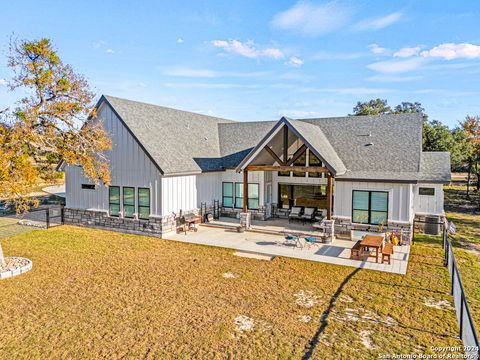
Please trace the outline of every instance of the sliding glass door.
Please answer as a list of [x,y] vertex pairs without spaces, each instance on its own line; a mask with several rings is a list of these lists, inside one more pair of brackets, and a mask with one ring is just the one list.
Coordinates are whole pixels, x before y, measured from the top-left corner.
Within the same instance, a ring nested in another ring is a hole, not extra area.
[[324,209],[327,207],[326,186],[324,185],[302,185],[282,184],[278,184],[278,190],[279,200],[278,198],[279,208],[288,209],[294,206],[313,207],[320,209]]

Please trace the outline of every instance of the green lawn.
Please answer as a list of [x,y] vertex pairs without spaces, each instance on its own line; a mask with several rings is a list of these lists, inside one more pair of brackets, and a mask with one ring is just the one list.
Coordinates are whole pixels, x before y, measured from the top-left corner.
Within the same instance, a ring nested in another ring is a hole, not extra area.
[[[456,336],[458,329],[451,301],[448,273],[442,262],[442,251],[439,243],[420,239],[412,249],[408,273],[404,276],[278,257],[271,262],[235,257],[229,250],[91,229],[63,226],[45,230],[33,231],[1,239],[5,254],[23,256],[33,259],[33,270],[16,278],[1,280],[0,313],[0,358],[115,358],[126,357],[159,358],[238,358],[266,359],[311,357],[316,359],[331,358],[372,359],[382,353],[430,353],[430,346],[462,345]],[[236,328],[235,319],[253,321],[253,329],[243,332]],[[237,277],[223,277],[227,273]]]

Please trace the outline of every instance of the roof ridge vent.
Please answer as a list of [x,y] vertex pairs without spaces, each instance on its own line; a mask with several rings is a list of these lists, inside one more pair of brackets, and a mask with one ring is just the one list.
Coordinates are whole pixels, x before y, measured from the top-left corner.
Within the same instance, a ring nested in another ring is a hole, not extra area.
[[357,136],[367,137],[371,137],[373,135],[370,133],[366,133],[368,134],[357,134]]
[[365,144],[366,147],[373,146],[374,146],[374,143],[372,142]]

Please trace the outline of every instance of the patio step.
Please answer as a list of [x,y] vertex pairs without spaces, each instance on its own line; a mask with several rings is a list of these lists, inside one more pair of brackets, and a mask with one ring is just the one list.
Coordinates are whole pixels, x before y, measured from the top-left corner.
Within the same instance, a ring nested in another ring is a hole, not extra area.
[[237,251],[233,254],[236,256],[240,257],[256,259],[261,260],[271,261],[276,257],[272,255],[267,255],[265,254],[252,252],[242,251]]

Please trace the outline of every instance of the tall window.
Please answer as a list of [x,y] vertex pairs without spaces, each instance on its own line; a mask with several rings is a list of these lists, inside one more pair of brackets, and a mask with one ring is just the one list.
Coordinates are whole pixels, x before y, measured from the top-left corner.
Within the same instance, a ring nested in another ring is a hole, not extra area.
[[135,188],[131,187],[123,187],[123,205],[124,217],[127,218],[133,218],[135,211]]
[[118,217],[120,213],[120,187],[116,186],[110,186],[109,189],[109,210],[110,216],[114,216]]
[[242,208],[243,206],[243,183],[235,183],[235,207],[238,208]]
[[388,220],[388,192],[353,190],[352,195],[352,222],[376,225],[381,223],[386,224]]
[[[298,159],[294,161],[293,165],[298,166],[306,166],[306,152],[304,152]],[[296,177],[305,177],[306,173],[304,172],[293,172],[293,176]]]
[[222,201],[223,207],[233,207],[233,183],[231,182],[223,182],[222,185]]
[[[322,166],[322,164],[318,157],[310,151],[309,152],[309,166]],[[311,178],[316,177],[314,178],[321,177],[321,173],[319,173],[309,172],[308,175]]]
[[148,188],[138,188],[138,208],[139,218],[142,219],[149,219],[150,213],[150,189]]
[[[259,184],[253,183],[248,183],[248,194],[247,205],[249,209],[259,209]],[[235,183],[235,208],[243,208],[243,183]]]
[[259,184],[248,184],[248,208],[253,209],[258,209],[259,207]]

